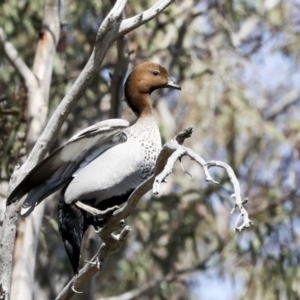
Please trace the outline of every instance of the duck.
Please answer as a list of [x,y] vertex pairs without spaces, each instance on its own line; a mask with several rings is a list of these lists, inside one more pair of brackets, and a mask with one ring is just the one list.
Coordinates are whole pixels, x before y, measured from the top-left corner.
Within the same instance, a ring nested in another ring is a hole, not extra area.
[[66,143],[35,166],[25,177],[10,194],[7,200],[8,205],[28,194],[22,205],[20,214],[25,217],[32,213],[35,207],[49,195],[61,189],[58,199],[58,217],[59,231],[67,254],[75,274],[78,274],[81,244],[84,234],[88,227],[92,225],[97,229],[103,225],[110,211],[125,203],[137,186],[152,175],[157,157],[161,148],[161,137],[155,113],[150,96],[153,91],[163,88],[168,88],[181,90],[180,86],[171,79],[166,69],[160,65],[150,62],[145,62],[136,66],[126,79],[124,87],[125,100],[130,108],[137,118],[134,124],[130,125],[128,121],[121,119],[110,119],[99,122],[81,131],[70,139]]

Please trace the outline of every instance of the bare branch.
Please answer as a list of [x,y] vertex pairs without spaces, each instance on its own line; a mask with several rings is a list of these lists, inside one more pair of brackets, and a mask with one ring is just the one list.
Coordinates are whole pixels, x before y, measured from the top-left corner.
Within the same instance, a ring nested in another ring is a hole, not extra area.
[[3,48],[5,54],[7,58],[10,62],[16,69],[22,77],[26,84],[26,86],[30,86],[33,84],[37,84],[36,78],[35,78],[33,73],[31,70],[23,60],[20,56],[18,52],[11,42],[9,42],[5,33],[2,27],[0,27],[0,43]]
[[163,182],[167,177],[167,176],[171,174],[172,172],[173,167],[176,161],[182,157],[185,153],[186,152],[184,148],[179,148],[170,156],[164,169],[160,174],[156,176],[153,187],[153,192],[155,195],[159,194],[159,189],[161,182]]
[[[129,57],[130,55],[128,47],[128,37],[125,35],[117,39],[117,62],[115,66],[114,73],[112,77],[110,90],[111,92],[111,105],[109,117],[112,118],[118,118],[120,115],[120,110],[121,106],[120,104],[123,97],[123,88],[124,80],[126,76],[129,63]],[[123,11],[123,17],[125,14]]]
[[119,35],[123,35],[149,21],[156,17],[156,16],[164,10],[176,0],[160,0],[155,3],[152,7],[136,16],[130,18],[122,21],[120,25],[119,31]]
[[115,4],[114,6],[104,20],[99,28],[97,34],[96,39],[97,43],[101,38],[103,38],[105,35],[111,28],[121,15],[127,3],[127,0],[118,0]]
[[[228,164],[218,161],[210,161],[206,164],[208,168],[209,168],[213,166],[217,166],[225,169],[234,187],[234,189],[235,193],[230,196],[234,199],[236,203],[231,213],[237,208],[240,210],[240,215],[237,220],[235,226],[235,230],[237,231],[241,231],[253,225],[253,223],[249,218],[248,213],[244,207],[244,205],[249,201],[246,197],[243,201],[241,200],[240,187],[239,182],[235,175],[234,171],[232,169]],[[243,218],[243,223],[239,226],[237,225],[240,217],[241,215]]]

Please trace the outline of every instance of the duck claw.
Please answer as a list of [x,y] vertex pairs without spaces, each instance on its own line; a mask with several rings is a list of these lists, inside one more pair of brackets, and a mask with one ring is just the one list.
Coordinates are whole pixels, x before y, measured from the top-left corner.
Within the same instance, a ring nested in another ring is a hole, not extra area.
[[125,220],[123,218],[121,221],[120,219],[120,224],[121,228],[124,228],[125,224]]
[[96,257],[95,261],[90,260],[90,261],[85,260],[86,263],[92,265],[92,266],[96,266],[98,268],[96,269],[101,269],[102,265],[103,265],[103,261],[101,259],[100,261],[98,257]]

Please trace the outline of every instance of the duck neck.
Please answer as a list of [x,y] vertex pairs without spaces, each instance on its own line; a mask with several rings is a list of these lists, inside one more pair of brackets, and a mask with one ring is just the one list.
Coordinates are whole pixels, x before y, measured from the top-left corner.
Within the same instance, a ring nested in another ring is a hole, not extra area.
[[154,113],[149,93],[140,93],[136,94],[132,94],[127,100],[128,104],[132,110],[137,116],[139,118],[146,118],[154,115]]
[[136,128],[140,128],[140,130],[144,131],[149,129],[153,130],[153,127],[157,127],[158,126],[156,113],[152,107],[152,106],[146,109],[145,108],[139,113],[135,113],[137,116],[138,117],[133,126]]

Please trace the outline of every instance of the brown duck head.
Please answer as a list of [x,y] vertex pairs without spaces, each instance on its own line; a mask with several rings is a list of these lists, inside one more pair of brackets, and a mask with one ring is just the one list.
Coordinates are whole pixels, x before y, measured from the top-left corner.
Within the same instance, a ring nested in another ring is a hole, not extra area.
[[155,90],[161,88],[170,88],[177,89],[181,90],[181,87],[172,81],[167,72],[165,68],[155,63],[145,62],[135,67],[128,77],[125,84],[125,99],[129,106],[137,116],[152,113],[152,104],[150,98],[150,94]]

